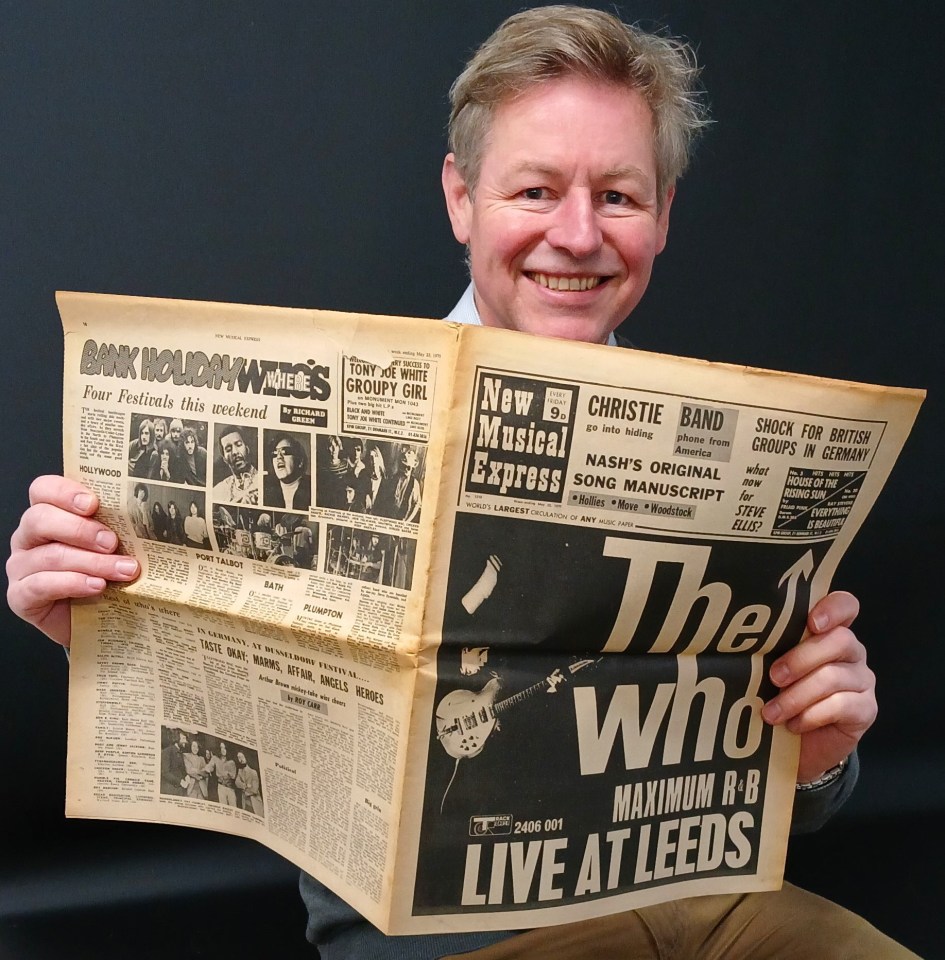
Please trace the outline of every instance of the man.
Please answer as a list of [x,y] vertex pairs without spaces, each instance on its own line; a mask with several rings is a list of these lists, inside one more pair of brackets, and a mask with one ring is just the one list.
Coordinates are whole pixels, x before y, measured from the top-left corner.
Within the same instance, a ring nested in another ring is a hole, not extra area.
[[173,443],[176,449],[179,449],[181,441],[183,429],[183,422],[178,417],[171,420],[169,428],[169,438]]
[[149,497],[148,486],[142,483],[136,483],[133,490],[133,496],[129,503],[129,513],[135,535],[142,538],[153,539],[154,533],[151,523],[151,514],[147,504]]
[[148,474],[149,479],[158,480],[165,482],[178,482],[178,477],[175,471],[175,459],[176,449],[173,443],[169,438],[164,438],[150,455]]
[[188,796],[195,799],[208,799],[208,778],[207,763],[201,754],[199,740],[195,737],[191,741],[189,752],[184,752],[183,757],[186,773],[189,780],[187,791]]
[[174,796],[186,796],[189,783],[184,757],[187,747],[187,737],[185,731],[178,731],[177,740],[171,742],[162,750],[161,761],[161,793]]
[[180,418],[173,418],[170,423],[166,442],[171,454],[170,473],[175,483],[183,483],[183,470],[180,462],[183,451],[182,443],[183,423]]
[[284,434],[276,434],[271,445],[269,458],[270,468],[264,477],[263,501],[265,505],[281,509],[296,510],[308,509],[311,502],[311,478],[308,473],[308,459],[300,442],[294,435]]
[[237,764],[238,768],[235,779],[235,787],[241,791],[243,809],[259,816],[263,816],[263,804],[260,792],[260,780],[259,773],[248,764],[245,754],[241,750],[237,755]]
[[[450,150],[443,167],[443,185],[454,234],[468,249],[472,283],[450,319],[604,344],[644,294],[655,257],[665,245],[676,180],[684,172],[692,139],[704,121],[692,88],[696,71],[690,52],[674,41],[628,28],[607,13],[570,7],[547,7],[511,16],[479,50],[451,89]],[[320,948],[322,960],[393,957],[430,960],[469,951],[469,960],[694,957],[907,957],[913,955],[844,910],[789,886],[777,893],[694,898],[592,921],[530,931],[385,938],[321,886],[303,876],[302,890],[310,911],[309,936]],[[855,745],[876,717],[874,680],[861,645],[850,629],[859,605],[848,593],[831,593],[812,608],[808,620],[810,638],[774,661],[769,674],[779,693],[764,706],[763,717],[802,735],[794,826],[812,827],[827,817],[849,793],[856,776]],[[12,540],[10,607],[58,641],[68,643],[68,598],[98,595],[109,578],[128,582],[139,573],[136,562],[112,556],[116,538],[92,517],[95,495],[69,480],[46,477],[31,487],[32,502]],[[62,541],[71,548],[65,554],[45,550],[46,544]]]
[[227,757],[227,748],[226,743],[221,741],[218,748],[218,754],[212,756],[205,769],[208,773],[216,777],[218,793],[218,799],[221,804],[237,807],[235,785],[237,773],[236,763]]
[[166,438],[168,429],[166,421],[162,418],[157,418],[154,422],[154,445],[156,446],[162,442]]
[[402,451],[397,470],[381,486],[375,511],[378,515],[411,522],[418,522],[420,513],[422,493],[420,481],[415,475],[419,462],[418,451],[406,446]]
[[148,418],[143,418],[138,426],[137,436],[131,440],[128,449],[128,472],[130,476],[146,478],[150,464],[150,457],[153,450],[153,440],[154,426],[153,421]]
[[219,444],[220,460],[218,465],[228,473],[213,488],[212,492],[214,500],[236,504],[257,504],[259,497],[259,481],[258,474],[249,445],[244,435],[245,429],[238,426],[222,426],[219,430]]
[[191,428],[184,428],[181,433],[181,442],[179,454],[181,481],[188,485],[202,487],[206,481],[207,450],[199,444],[195,431]]
[[369,582],[378,583],[383,582],[383,574],[386,552],[380,545],[380,535],[375,532],[371,532],[366,544],[359,542],[359,548],[354,548],[352,559],[359,579]]

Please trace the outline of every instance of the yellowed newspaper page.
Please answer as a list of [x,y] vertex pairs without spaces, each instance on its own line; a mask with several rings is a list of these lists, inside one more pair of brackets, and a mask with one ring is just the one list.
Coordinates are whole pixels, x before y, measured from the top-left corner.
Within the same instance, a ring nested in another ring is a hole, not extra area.
[[910,429],[924,394],[476,329],[464,329],[437,523],[417,695],[391,929],[397,932],[525,928],[595,916],[678,897],[775,888],[780,885],[794,794],[797,739],[762,722],[759,708],[775,692],[766,675],[772,659],[802,639],[808,608],[827,592],[838,563],[879,493]]
[[386,923],[423,598],[442,459],[443,410],[447,407],[457,332],[439,322],[248,306],[61,293],[59,301],[65,332],[65,472],[99,494],[102,518],[119,534],[122,550],[140,559],[144,573],[134,585],[109,590],[102,602],[75,604],[70,689],[67,809],[68,815],[175,823],[253,837],[315,875],[380,925]]

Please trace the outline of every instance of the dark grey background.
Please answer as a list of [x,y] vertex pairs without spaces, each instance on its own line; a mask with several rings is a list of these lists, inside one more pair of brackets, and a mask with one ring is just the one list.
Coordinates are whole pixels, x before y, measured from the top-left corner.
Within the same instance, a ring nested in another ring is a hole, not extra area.
[[[438,191],[448,86],[474,45],[519,4],[488,0],[434,0],[424,3],[213,0],[0,2],[0,314],[6,421],[16,441],[6,445],[0,532],[5,542],[24,507],[31,478],[60,468],[61,336],[53,291],[67,289],[434,316],[446,313],[465,284],[461,250],[454,244]],[[942,7],[932,2],[653,2],[619,4],[624,18],[668,26],[697,44],[715,119],[673,206],[669,247],[658,261],[649,293],[624,330],[641,348],[887,384],[927,387],[931,395],[888,487],[839,572],[836,584],[857,592],[865,606],[857,627],[880,679],[881,716],[864,745],[862,787],[829,834],[795,847],[793,875],[871,916],[928,957],[942,946],[929,923],[943,896],[938,846],[925,832],[945,809],[945,749],[942,745],[942,475],[944,278]],[[113,940],[117,955],[157,956],[176,931],[157,911],[169,895],[202,891],[198,913],[220,935],[219,913],[208,887],[232,891],[218,906],[237,930],[238,896],[253,892],[253,927],[300,949],[300,913],[291,893],[291,871],[250,843],[158,827],[63,822],[66,668],[61,653],[3,610],[0,706],[6,776],[0,809],[0,915],[9,939],[0,956],[43,956],[46,910],[107,903],[109,912],[70,913],[72,955],[102,956]],[[206,924],[190,929],[184,955],[211,955]],[[151,931],[130,945],[121,933],[124,918]]]

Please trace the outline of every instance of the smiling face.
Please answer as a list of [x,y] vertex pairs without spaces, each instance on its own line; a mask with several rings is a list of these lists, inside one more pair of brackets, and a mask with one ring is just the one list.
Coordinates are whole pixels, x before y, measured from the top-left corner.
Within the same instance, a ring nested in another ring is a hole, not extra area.
[[477,305],[483,324],[568,339],[602,343],[639,302],[648,283],[654,258],[665,246],[672,191],[659,204],[651,112],[642,97],[635,91],[572,77],[549,81],[497,107],[484,149],[478,184],[471,196],[450,154],[445,161],[442,180],[455,237],[468,246]]

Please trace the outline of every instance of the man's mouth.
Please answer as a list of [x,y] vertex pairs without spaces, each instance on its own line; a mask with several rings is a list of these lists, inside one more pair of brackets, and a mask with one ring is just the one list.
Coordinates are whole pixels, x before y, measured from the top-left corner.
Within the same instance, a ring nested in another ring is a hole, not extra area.
[[585,291],[593,289],[610,279],[608,276],[591,275],[587,276],[565,276],[526,271],[525,275],[531,280],[541,286],[555,291]]

